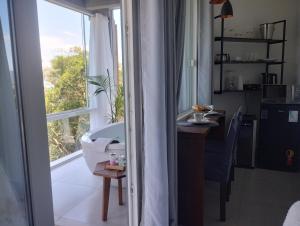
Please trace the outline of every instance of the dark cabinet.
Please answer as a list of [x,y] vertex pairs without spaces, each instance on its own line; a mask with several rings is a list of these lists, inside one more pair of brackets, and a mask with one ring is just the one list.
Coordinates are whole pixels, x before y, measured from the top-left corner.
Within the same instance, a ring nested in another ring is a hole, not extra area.
[[298,171],[300,163],[299,159],[300,157],[300,123],[297,119],[297,116],[300,111],[300,105],[296,104],[265,104],[267,103],[261,105],[261,114],[259,139],[258,162],[258,166],[264,168],[275,170],[292,171]]
[[253,168],[256,166],[255,159],[256,152],[257,128],[257,120],[255,115],[243,115],[238,142],[236,156],[236,166],[241,167]]

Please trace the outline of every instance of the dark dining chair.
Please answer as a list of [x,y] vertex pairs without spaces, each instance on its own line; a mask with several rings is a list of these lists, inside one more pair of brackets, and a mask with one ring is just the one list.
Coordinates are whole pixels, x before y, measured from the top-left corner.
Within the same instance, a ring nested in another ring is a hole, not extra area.
[[240,114],[242,113],[236,112],[231,120],[227,135],[224,141],[220,141],[210,142],[206,145],[205,156],[205,179],[211,181],[218,182],[220,185],[220,220],[225,222],[226,218],[226,201],[229,201],[229,195],[230,195],[233,165],[233,157],[236,146],[237,140],[240,124]]
[[[232,154],[233,162],[230,175],[232,182],[234,179],[234,174],[235,176],[234,169],[236,159],[236,155],[238,138],[240,133],[240,126],[242,122],[242,107],[240,106],[233,116],[233,118],[237,119],[234,123],[236,124],[232,125],[236,128],[237,132],[236,138],[235,141],[233,155]],[[206,146],[205,153],[218,153],[223,152],[226,150],[223,148],[219,148],[222,146],[224,147],[224,140],[210,139],[208,139],[206,143]],[[228,135],[227,133],[226,138]],[[228,132],[229,134],[229,129]]]

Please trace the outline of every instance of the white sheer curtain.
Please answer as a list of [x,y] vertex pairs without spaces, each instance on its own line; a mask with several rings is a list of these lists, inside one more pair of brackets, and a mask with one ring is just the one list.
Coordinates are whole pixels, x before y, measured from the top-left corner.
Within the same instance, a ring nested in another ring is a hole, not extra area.
[[[89,55],[89,76],[97,76],[102,75],[107,76],[107,70],[109,70],[110,75],[113,82],[114,72],[113,59],[111,46],[111,42],[109,28],[109,21],[107,17],[101,14],[97,13],[91,18],[90,42]],[[101,128],[109,122],[108,118],[110,114],[109,107],[109,103],[105,95],[101,94],[97,96],[93,96],[96,87],[92,85],[89,85],[90,106],[94,109],[90,115],[90,124],[91,130],[95,130]]]
[[199,15],[199,23],[200,31],[199,29],[198,50],[198,102],[202,104],[211,104],[212,100],[212,85],[213,63],[213,6],[206,0],[200,0],[198,9]]
[[143,212],[142,226],[162,226],[177,225],[177,154],[176,150],[177,142],[177,134],[176,127],[178,87],[180,83],[183,43],[182,35],[184,24],[182,21],[184,18],[185,1],[181,0],[140,0],[140,37],[142,85],[143,90],[144,146],[144,169]]
[[166,101],[165,97],[166,91],[165,57],[164,34],[164,1],[156,0],[151,1],[147,0],[141,0],[141,38],[142,60],[142,73],[144,100],[144,147],[145,151],[144,180],[144,190],[143,213],[144,215],[143,226],[165,226],[169,225],[169,211],[168,174],[167,151],[167,126],[166,128],[167,121],[165,113],[166,111]]
[[190,110],[193,104],[197,102],[201,104],[211,104],[212,92],[212,80],[213,58],[213,9],[211,4],[206,0],[186,0],[186,12],[187,16],[186,18],[185,35],[184,56],[181,86],[180,91],[179,105],[178,109],[179,113]]
[[197,64],[196,66],[197,58],[197,0],[186,0],[186,15],[185,20],[184,43],[184,54],[182,71],[182,75],[180,91],[178,111],[180,113],[190,110],[192,107],[192,105],[196,103],[196,90],[197,86],[196,86]]

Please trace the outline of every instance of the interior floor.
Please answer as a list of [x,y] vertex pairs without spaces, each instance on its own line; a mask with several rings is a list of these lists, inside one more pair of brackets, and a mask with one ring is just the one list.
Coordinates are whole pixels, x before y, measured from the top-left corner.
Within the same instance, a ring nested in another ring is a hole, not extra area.
[[218,184],[211,182],[207,182],[205,188],[205,226],[282,226],[289,207],[296,201],[300,200],[300,173],[291,173],[258,169],[248,169],[236,168],[235,180],[232,184],[232,192],[229,203],[227,203],[227,218],[226,222],[219,222],[219,201]]
[[124,226],[128,225],[127,193],[125,189],[123,189],[124,206],[118,206],[118,192],[117,187],[111,186],[110,194],[110,198],[107,223],[101,220],[102,206],[102,177],[93,176],[87,167],[83,156],[70,162],[51,171],[53,200],[55,220],[56,226]]
[[[213,182],[206,182],[205,191],[205,226],[282,226],[284,220],[288,210],[292,204],[300,199],[300,173],[291,173],[259,169],[248,169],[236,168],[235,172],[235,180],[232,184],[232,192],[230,200],[227,204],[227,218],[226,222],[219,222],[219,201],[218,184]],[[119,226],[123,226],[128,225],[127,195],[125,189],[123,189],[123,195],[125,202],[125,206],[118,206],[117,187],[111,187],[109,209],[107,222],[102,222],[101,218],[102,190],[102,178],[92,175],[85,163],[84,159],[81,157],[51,171],[54,210],[56,226],[100,226],[104,225]]]

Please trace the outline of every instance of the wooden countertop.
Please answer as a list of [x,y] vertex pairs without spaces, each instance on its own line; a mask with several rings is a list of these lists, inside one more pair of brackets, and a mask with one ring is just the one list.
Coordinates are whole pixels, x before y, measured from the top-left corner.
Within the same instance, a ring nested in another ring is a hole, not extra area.
[[[200,134],[204,135],[204,136],[208,135],[209,131],[213,128],[212,127],[208,126],[191,125],[187,126],[181,125],[177,125],[177,132],[183,133]],[[219,120],[225,117],[225,111],[221,110],[216,110],[219,112],[224,114],[224,116],[209,116],[209,118],[217,122],[221,121]],[[190,118],[192,117],[193,113],[191,113],[184,118],[185,119],[180,120],[180,122],[185,121]]]
[[177,126],[177,132],[185,133],[189,133],[200,134],[207,136],[206,135],[209,133],[210,129],[209,127],[205,127],[195,126],[197,125],[193,126],[179,126],[181,125]]

